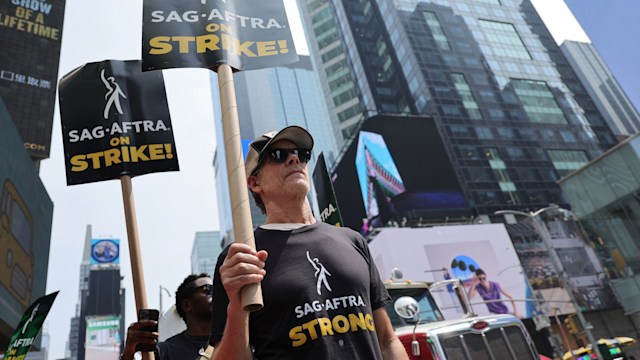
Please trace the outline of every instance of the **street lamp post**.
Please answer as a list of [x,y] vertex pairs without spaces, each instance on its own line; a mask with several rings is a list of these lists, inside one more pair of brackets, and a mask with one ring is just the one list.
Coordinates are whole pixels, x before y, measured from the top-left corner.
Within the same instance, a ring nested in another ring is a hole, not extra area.
[[532,219],[535,229],[540,235],[546,248],[549,253],[556,271],[559,275],[562,287],[567,291],[571,302],[574,306],[576,310],[576,314],[592,347],[593,352],[597,355],[598,359],[604,359],[599,350],[597,342],[591,332],[592,326],[586,320],[576,300],[572,290],[568,287],[569,281],[566,276],[563,266],[552,244],[552,240],[548,230],[540,216],[543,213],[551,210],[565,213],[569,211],[561,208],[557,205],[552,205],[533,212],[525,212],[513,210],[500,210],[493,213],[496,215],[503,215],[507,214],[524,216]]
[[162,302],[163,294],[163,289],[170,298],[171,296],[171,294],[168,289],[160,285],[159,288],[159,312],[162,317],[163,305],[163,300]]

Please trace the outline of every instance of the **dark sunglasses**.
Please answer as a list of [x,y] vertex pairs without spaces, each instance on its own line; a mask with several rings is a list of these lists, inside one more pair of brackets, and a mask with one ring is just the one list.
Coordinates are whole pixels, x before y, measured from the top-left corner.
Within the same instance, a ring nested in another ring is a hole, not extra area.
[[207,295],[211,295],[213,291],[213,285],[211,284],[206,284],[199,287],[195,287],[191,289],[185,294],[185,298],[189,298],[198,291],[200,290]]
[[269,160],[275,163],[282,163],[286,162],[290,154],[293,154],[297,156],[301,162],[306,163],[310,161],[311,157],[311,150],[295,148],[291,149],[274,148],[266,151],[262,156],[268,156]]
[[486,280],[486,277],[478,277],[479,280],[482,281]]

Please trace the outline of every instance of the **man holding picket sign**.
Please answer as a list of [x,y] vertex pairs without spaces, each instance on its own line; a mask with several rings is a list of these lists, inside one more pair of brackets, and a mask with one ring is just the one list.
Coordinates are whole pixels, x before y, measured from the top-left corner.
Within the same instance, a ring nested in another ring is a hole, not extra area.
[[[143,8],[143,71],[182,67],[202,67],[215,70],[218,74],[222,119],[235,242],[219,259],[214,280],[213,342],[217,345],[213,359],[252,359],[252,346],[258,359],[408,359],[404,349],[394,333],[383,305],[391,300],[382,283],[363,238],[357,232],[316,222],[306,197],[310,185],[306,167],[313,145],[311,134],[299,127],[291,127],[259,137],[252,143],[245,166],[243,161],[232,71],[264,68],[293,62],[297,60],[282,0],[207,0],[197,1],[145,0]],[[254,232],[258,243],[255,247],[248,201],[247,184],[267,215],[267,223]]]
[[[213,359],[263,359],[407,359],[407,354],[394,332],[384,306],[391,300],[380,278],[365,241],[357,232],[316,221],[306,196],[310,188],[307,167],[313,146],[313,138],[304,128],[291,126],[277,132],[266,133],[252,141],[246,160],[245,171],[248,186],[257,204],[267,216],[266,223],[255,230],[256,251],[244,244],[234,243],[222,253],[218,261],[214,278],[213,328],[212,335],[215,347]],[[260,310],[250,313],[243,308],[240,295],[242,287],[260,282],[265,306]]]

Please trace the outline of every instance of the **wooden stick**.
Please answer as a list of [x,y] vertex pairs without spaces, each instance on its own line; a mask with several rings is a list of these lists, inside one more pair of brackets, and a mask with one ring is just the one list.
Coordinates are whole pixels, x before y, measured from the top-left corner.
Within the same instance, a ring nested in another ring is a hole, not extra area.
[[[133,283],[136,306],[137,311],[147,308],[147,302],[144,278],[142,265],[136,214],[131,179],[128,175],[121,176],[121,182],[124,205],[126,223],[129,249]],[[143,359],[155,360],[154,352],[143,353]]]
[[[252,224],[245,171],[245,166],[242,154],[241,140],[233,75],[231,67],[227,63],[219,66],[217,71],[222,115],[223,135],[226,155],[227,173],[229,186],[235,242],[247,244],[255,251],[255,242]],[[263,307],[262,293],[260,284],[254,284],[243,287],[241,295],[243,308],[248,311],[256,311]]]

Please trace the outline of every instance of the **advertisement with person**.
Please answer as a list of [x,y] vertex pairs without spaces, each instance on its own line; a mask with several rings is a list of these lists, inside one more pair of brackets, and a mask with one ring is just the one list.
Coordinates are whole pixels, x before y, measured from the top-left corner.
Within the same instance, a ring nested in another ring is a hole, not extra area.
[[[369,244],[372,255],[382,277],[388,277],[394,268],[401,269],[406,280],[433,282],[456,278],[461,280],[469,297],[474,311],[479,315],[498,314],[511,314],[521,318],[533,316],[527,309],[525,298],[529,297],[526,280],[519,260],[504,225],[500,224],[488,224],[484,225],[464,225],[422,228],[381,228],[379,233]],[[446,319],[459,318],[463,314],[452,288],[447,288],[433,294]]]
[[143,71],[183,67],[197,67],[215,69],[221,64],[227,64],[237,70],[251,70],[287,64],[298,60],[288,22],[283,1],[279,0],[262,1],[248,0],[237,0],[233,1],[219,0],[186,1],[164,0],[144,0],[143,5],[143,24],[142,57]]
[[101,62],[85,64],[66,75],[60,82],[60,108],[67,180],[67,185],[73,185],[115,179],[123,175],[133,176],[164,171],[178,171],[179,167],[162,72],[141,72],[139,61],[122,61],[109,60]]
[[[401,223],[405,217],[412,219],[424,218],[470,216],[471,212],[455,173],[435,123],[432,118],[415,116],[384,116],[380,115],[365,120],[333,172],[333,183],[337,199],[345,225],[357,231],[366,227],[368,231],[392,223]],[[354,190],[354,184],[359,184],[358,188]]]

